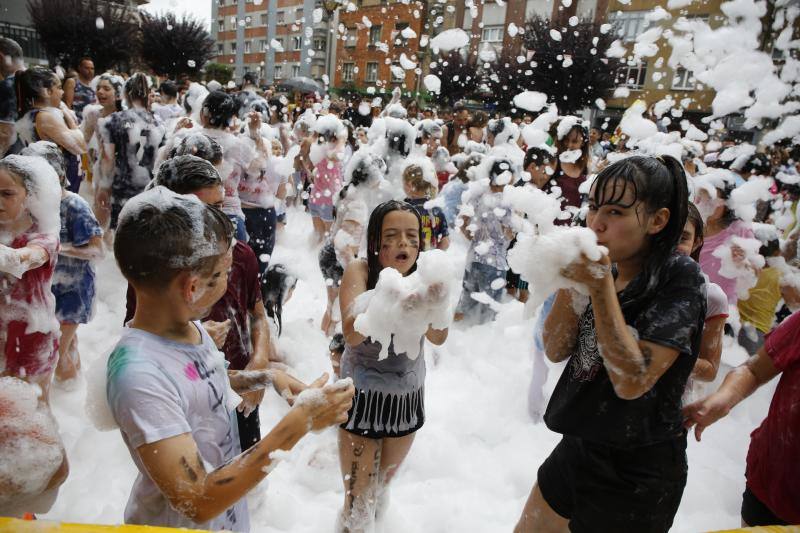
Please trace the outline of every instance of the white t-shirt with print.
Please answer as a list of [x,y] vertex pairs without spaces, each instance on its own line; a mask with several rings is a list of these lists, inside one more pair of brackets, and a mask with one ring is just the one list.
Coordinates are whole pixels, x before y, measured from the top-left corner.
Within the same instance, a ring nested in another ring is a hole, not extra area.
[[[125,511],[125,523],[132,524],[214,530],[249,531],[249,518],[245,497],[215,518],[204,523],[196,523],[174,509],[147,473],[136,451],[140,446],[190,432],[209,472],[241,453],[234,409],[239,400],[230,388],[224,358],[199,323],[194,322],[203,337],[200,345],[177,343],[135,328],[127,328],[109,357],[107,368],[107,396],[110,408],[139,472],[132,489]],[[195,464],[195,458],[187,458],[190,464]]]

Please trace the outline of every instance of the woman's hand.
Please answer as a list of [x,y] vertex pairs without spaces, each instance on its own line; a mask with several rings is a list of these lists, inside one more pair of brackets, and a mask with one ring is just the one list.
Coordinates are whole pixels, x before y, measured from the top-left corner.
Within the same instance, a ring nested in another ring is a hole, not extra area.
[[561,274],[564,278],[586,285],[589,289],[599,287],[605,278],[611,274],[611,263],[607,254],[603,254],[598,261],[593,261],[582,255],[580,259],[574,261],[565,267],[561,269]]
[[274,369],[270,371],[273,377],[272,381],[275,391],[286,400],[289,405],[293,405],[295,400],[298,395],[309,387],[309,386],[283,371]]
[[174,129],[174,133],[176,133],[181,129],[189,129],[193,127],[193,121],[188,117],[184,117],[179,119],[176,124]]

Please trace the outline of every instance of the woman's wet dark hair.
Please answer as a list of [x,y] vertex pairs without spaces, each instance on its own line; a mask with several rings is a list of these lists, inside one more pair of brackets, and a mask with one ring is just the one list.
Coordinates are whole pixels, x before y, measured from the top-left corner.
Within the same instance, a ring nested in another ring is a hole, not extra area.
[[34,66],[24,71],[21,71],[16,74],[14,79],[17,102],[17,111],[20,118],[24,116],[27,112],[34,108],[37,100],[43,97],[42,90],[52,88],[55,82],[55,74],[50,70],[46,68],[38,66]]
[[101,82],[106,82],[110,84],[115,94],[115,106],[117,111],[122,111],[123,83],[122,78],[119,77],[107,72],[100,75],[97,80],[97,86]]
[[177,145],[170,151],[170,157],[174,157],[182,155],[193,155],[203,159],[215,165],[221,163],[223,159],[223,151],[221,145],[213,138],[201,133],[194,133],[187,136]]
[[551,163],[555,160],[555,157],[546,149],[538,147],[532,147],[527,150],[525,155],[523,168],[527,169],[531,164],[535,164],[538,166]]
[[[382,226],[385,217],[390,213],[394,211],[403,211],[411,213],[415,216],[418,222],[419,231],[418,240],[419,251],[421,252],[423,244],[422,224],[420,216],[414,207],[407,203],[395,200],[391,200],[378,205],[372,212],[369,219],[367,231],[367,261],[368,265],[367,290],[374,289],[377,283],[380,272],[383,268],[380,263],[379,256],[381,245]],[[417,265],[416,260],[408,273],[416,271]]]
[[193,155],[180,155],[162,162],[153,185],[161,185],[179,194],[191,194],[201,189],[223,185],[218,172],[209,161]]
[[687,220],[694,226],[694,243],[700,243],[695,250],[694,248],[690,256],[690,257],[699,263],[699,258],[704,242],[704,225],[701,214],[695,204],[691,202],[688,203]]
[[130,77],[125,83],[124,88],[125,97],[128,103],[138,102],[148,110],[150,109],[149,98],[149,93],[150,89],[147,77],[144,73],[138,72]]
[[410,150],[406,146],[406,133],[392,134],[387,131],[386,135],[387,141],[387,145],[390,150],[398,153],[404,157],[408,156]]
[[232,119],[238,111],[239,106],[233,97],[222,91],[214,91],[209,93],[203,101],[202,112],[207,118],[211,127],[215,129],[221,129],[227,127]]
[[[679,161],[670,156],[665,155],[660,157],[634,156],[623,159],[603,169],[597,176],[590,193],[590,199],[597,207],[612,204],[627,208],[633,207],[637,202],[641,203],[647,214],[652,214],[662,208],[668,209],[670,214],[667,224],[659,233],[650,236],[649,249],[642,272],[646,284],[638,298],[650,297],[659,280],[660,270],[674,252],[680,240],[688,215],[688,188],[685,173]],[[625,194],[630,187],[634,192],[634,200],[628,204],[623,203]]]
[[283,264],[277,263],[270,266],[265,273],[262,288],[263,302],[268,316],[274,320],[278,327],[278,334],[280,335],[282,331],[282,306],[287,294],[297,284],[297,278],[289,272]]

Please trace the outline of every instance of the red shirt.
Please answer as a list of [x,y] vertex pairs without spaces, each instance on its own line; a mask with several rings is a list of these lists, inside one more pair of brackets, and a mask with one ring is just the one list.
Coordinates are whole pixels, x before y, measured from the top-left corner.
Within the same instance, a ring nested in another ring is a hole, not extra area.
[[800,312],[795,312],[765,337],[765,350],[775,366],[782,374],[773,396],[767,416],[759,428],[752,432],[746,467],[747,485],[756,497],[770,509],[777,517],[790,524],[800,523]]
[[59,244],[58,235],[39,233],[34,226],[25,233],[16,237],[11,244],[11,248],[18,249],[32,245],[42,247],[49,255],[48,262],[37,268],[27,271],[18,279],[8,274],[0,273],[0,345],[3,349],[5,364],[4,370],[7,374],[20,377],[45,375],[53,371],[58,357],[57,346],[59,334],[59,324],[55,316],[55,300],[51,290],[51,282],[58,254]]
[[[256,303],[262,300],[259,278],[258,264],[255,254],[248,245],[236,241],[233,250],[233,259],[226,292],[223,296],[212,308],[208,316],[203,319],[221,322],[231,318],[231,325],[222,350],[231,370],[243,370],[250,361],[252,350],[249,314],[255,307]],[[127,298],[126,324],[133,317],[136,307],[135,293],[129,284]]]

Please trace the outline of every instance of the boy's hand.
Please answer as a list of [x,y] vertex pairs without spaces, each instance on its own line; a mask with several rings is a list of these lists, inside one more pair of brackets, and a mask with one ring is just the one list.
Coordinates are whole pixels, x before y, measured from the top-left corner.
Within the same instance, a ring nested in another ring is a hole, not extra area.
[[209,320],[201,323],[202,325],[214,342],[218,349],[222,348],[227,337],[232,320],[228,319],[223,322],[218,322]]
[[705,398],[690,404],[683,408],[683,412],[685,419],[684,425],[688,429],[695,425],[695,437],[698,442],[701,440],[701,436],[705,428],[727,415],[731,408],[731,403],[724,395],[717,392]]
[[352,400],[355,390],[351,380],[340,380],[333,384],[326,385],[329,374],[325,373],[308,387],[297,399],[294,409],[300,409],[305,414],[311,431],[318,431],[330,426],[342,424],[347,421],[348,412],[352,405]]
[[287,401],[288,405],[293,405],[297,396],[309,387],[309,386],[283,371],[274,369],[270,371],[273,373],[273,386],[276,392]]
[[176,126],[175,124],[174,132],[178,132],[181,129],[189,129],[193,127],[192,120],[188,117],[183,117],[177,121]]

